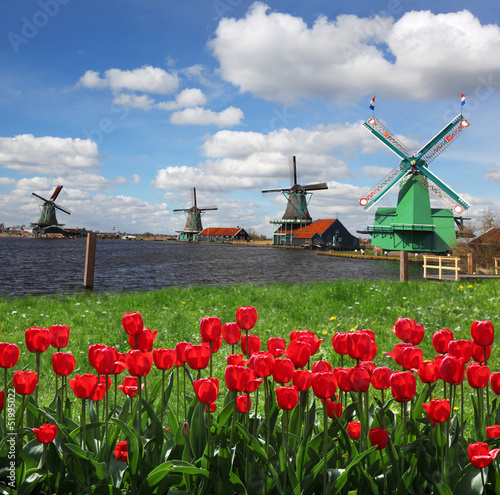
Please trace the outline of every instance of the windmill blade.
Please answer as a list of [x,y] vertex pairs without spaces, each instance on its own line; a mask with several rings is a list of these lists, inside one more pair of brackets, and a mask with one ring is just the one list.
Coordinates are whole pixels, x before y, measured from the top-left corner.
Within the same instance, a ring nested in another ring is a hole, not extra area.
[[197,208],[201,211],[205,211],[218,210],[218,207],[214,206],[209,206],[205,207],[199,207]]
[[58,185],[55,190],[50,199],[51,201],[55,201],[58,196],[60,192],[63,187],[62,185]]
[[395,184],[408,173],[408,169],[400,165],[391,172],[378,184],[359,200],[359,204],[364,207],[365,210],[369,210],[373,206],[394,187]]
[[281,192],[285,192],[290,191],[290,188],[283,188],[279,189],[272,189],[262,190],[263,195],[264,193]]
[[185,208],[183,209],[174,209],[173,212],[183,212],[188,211],[191,209],[189,208]]
[[32,195],[36,197],[45,202],[50,201],[42,197],[35,193],[32,193]]
[[314,190],[321,190],[328,189],[328,187],[327,183],[318,183],[314,184],[309,184],[301,187],[303,189],[307,191]]
[[372,117],[362,125],[399,157],[403,160],[409,159],[411,153],[408,147],[405,145],[398,139],[379,121]]
[[297,157],[293,156],[289,158],[290,174],[290,181],[292,186],[296,185],[298,182],[296,164],[296,158]]
[[459,114],[433,138],[417,152],[417,158],[423,160],[428,164],[438,156],[451,144],[462,135],[463,131],[469,127],[470,123]]
[[53,206],[59,210],[69,215],[71,214],[70,212],[65,209],[54,203]]
[[[455,203],[453,203],[453,211],[456,213],[461,213],[464,209],[466,210],[470,208],[470,204],[466,200],[461,197],[453,190],[446,184],[442,181],[425,166],[418,166],[418,169],[436,186],[434,187],[429,185],[429,190],[439,197],[444,199],[445,195],[446,195],[453,199]],[[457,208],[458,204],[463,209]]]
[[192,203],[194,207],[197,207],[196,189],[195,187],[194,187],[193,186],[192,197]]

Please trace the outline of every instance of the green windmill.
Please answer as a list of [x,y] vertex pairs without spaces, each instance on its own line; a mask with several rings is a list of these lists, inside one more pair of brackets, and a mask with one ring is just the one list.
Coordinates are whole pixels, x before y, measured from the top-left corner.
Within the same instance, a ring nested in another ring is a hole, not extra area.
[[[399,165],[363,197],[358,201],[365,210],[370,209],[400,181],[397,207],[379,207],[375,214],[374,226],[367,227],[365,232],[372,235],[372,244],[386,250],[441,252],[456,248],[456,239],[455,222],[462,217],[454,218],[470,207],[470,204],[430,171],[428,165],[462,134],[464,130],[470,126],[469,122],[459,114],[435,136],[417,152],[412,155],[409,149],[398,139],[374,116],[362,125],[401,159]],[[449,208],[430,208],[430,193],[444,201]]]

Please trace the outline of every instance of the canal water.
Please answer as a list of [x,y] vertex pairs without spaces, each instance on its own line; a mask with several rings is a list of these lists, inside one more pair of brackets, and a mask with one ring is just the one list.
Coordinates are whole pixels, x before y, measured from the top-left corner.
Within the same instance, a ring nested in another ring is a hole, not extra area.
[[[399,262],[349,259],[315,255],[315,251],[225,244],[190,243],[155,241],[123,241],[103,240],[97,242],[94,292],[145,290],[155,290],[171,286],[204,285],[228,285],[244,283],[266,284],[276,282],[300,283],[310,281],[324,281],[342,279],[399,279]],[[1,237],[0,242],[0,297],[11,297],[83,292],[83,284],[86,244],[86,239],[53,239],[9,238]],[[422,265],[410,262],[409,275],[411,280],[422,279]]]

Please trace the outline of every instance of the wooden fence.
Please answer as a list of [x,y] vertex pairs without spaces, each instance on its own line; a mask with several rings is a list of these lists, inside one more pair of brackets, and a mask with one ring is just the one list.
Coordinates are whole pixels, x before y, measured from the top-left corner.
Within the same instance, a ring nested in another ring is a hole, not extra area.
[[[423,255],[424,263],[423,265],[424,269],[424,273],[423,277],[428,279],[451,280],[459,281],[459,268],[460,257],[442,256],[433,256]],[[433,273],[428,273],[430,269]]]

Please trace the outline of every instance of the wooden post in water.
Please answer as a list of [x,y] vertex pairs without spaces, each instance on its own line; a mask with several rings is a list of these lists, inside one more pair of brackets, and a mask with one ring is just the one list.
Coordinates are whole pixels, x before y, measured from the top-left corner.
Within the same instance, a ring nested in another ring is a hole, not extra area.
[[474,253],[468,253],[468,274],[470,274],[471,275],[476,273],[476,254]]
[[84,287],[87,288],[93,288],[94,282],[95,263],[96,253],[96,233],[88,233],[87,236],[86,257],[85,260]]
[[401,282],[406,281],[408,281],[409,277],[408,276],[408,252],[406,251],[400,251],[400,280]]

